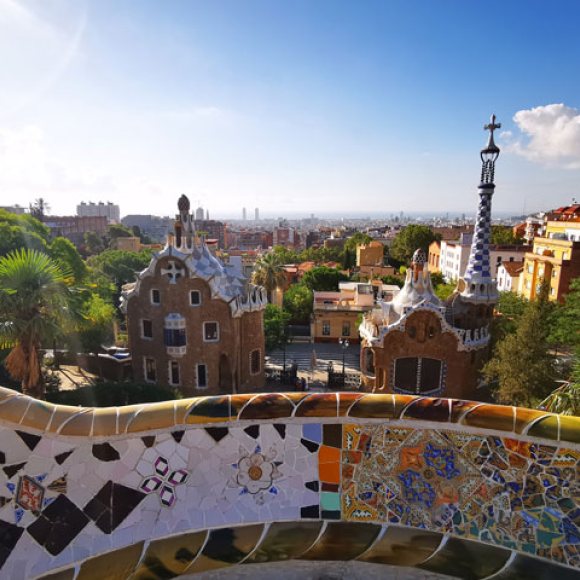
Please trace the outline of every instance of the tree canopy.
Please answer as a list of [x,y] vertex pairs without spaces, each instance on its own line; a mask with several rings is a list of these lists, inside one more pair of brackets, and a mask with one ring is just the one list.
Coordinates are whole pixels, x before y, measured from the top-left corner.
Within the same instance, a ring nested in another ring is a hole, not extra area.
[[405,227],[397,234],[392,243],[390,249],[390,256],[402,264],[410,264],[414,252],[418,249],[422,249],[427,256],[429,246],[433,241],[440,240],[441,236],[433,232],[428,226],[412,224]]
[[66,332],[69,309],[69,294],[65,281],[67,276],[55,262],[45,254],[30,249],[20,249],[0,258],[0,343],[5,347],[12,348],[5,360],[5,366],[12,377],[21,382],[23,392],[37,398],[44,398],[44,391],[39,350],[45,344],[52,346],[52,341]]
[[286,276],[284,268],[284,264],[279,255],[273,251],[262,256],[256,261],[252,277],[253,283],[264,287],[268,295],[270,302],[272,302],[272,294],[275,289],[284,285],[286,280]]
[[495,344],[493,358],[484,366],[483,373],[487,380],[498,385],[494,393],[497,402],[530,407],[542,400],[551,392],[557,377],[548,339],[549,328],[550,306],[544,289],[539,297],[529,303],[517,320],[514,332],[507,334]]
[[524,243],[523,238],[515,235],[512,228],[508,226],[494,225],[493,224],[491,232],[491,243],[501,245],[520,245]]
[[310,316],[313,310],[313,291],[304,284],[294,284],[284,293],[283,305],[284,309],[290,314],[291,322],[298,324],[306,324],[310,321]]
[[281,346],[287,342],[288,338],[288,332],[287,328],[290,318],[290,314],[278,307],[272,304],[268,304],[265,309],[264,314],[264,329],[266,350],[272,350]]
[[348,276],[347,276],[337,268],[331,268],[324,266],[319,266],[313,268],[305,273],[302,279],[302,283],[312,291],[338,291],[339,287],[339,282],[348,280]]
[[28,214],[18,215],[10,213],[5,210],[0,210],[0,256],[6,255],[12,251],[27,248],[36,250],[46,252],[49,239],[50,230],[38,220]]

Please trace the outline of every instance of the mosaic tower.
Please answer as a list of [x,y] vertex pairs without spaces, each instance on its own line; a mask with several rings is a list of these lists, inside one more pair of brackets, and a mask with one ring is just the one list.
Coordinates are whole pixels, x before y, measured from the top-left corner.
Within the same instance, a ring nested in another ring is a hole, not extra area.
[[462,297],[467,301],[479,303],[493,303],[497,301],[497,290],[495,282],[491,277],[489,257],[489,249],[491,234],[491,202],[495,187],[494,181],[495,163],[501,150],[495,144],[493,135],[495,130],[501,127],[501,123],[496,123],[496,117],[492,114],[490,123],[484,126],[485,130],[490,131],[487,146],[480,152],[482,164],[480,183],[478,187],[479,193],[479,203],[470,255],[466,271],[458,287]]

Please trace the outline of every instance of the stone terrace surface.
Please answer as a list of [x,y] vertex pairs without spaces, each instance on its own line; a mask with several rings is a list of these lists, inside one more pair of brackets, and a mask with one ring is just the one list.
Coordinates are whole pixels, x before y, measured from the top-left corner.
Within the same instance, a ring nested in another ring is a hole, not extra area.
[[0,387],[0,578],[165,578],[207,572],[227,566],[268,563],[293,559],[304,561],[346,561],[405,566],[422,578],[431,573],[467,578],[577,578],[580,573],[580,522],[578,473],[580,456],[580,419],[526,409],[455,400],[356,393],[231,395],[107,409],[54,406]]

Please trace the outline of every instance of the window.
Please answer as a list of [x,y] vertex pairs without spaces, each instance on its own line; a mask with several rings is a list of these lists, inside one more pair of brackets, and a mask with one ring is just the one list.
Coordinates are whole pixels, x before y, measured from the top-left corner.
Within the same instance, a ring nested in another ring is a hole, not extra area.
[[349,337],[351,328],[350,322],[346,321],[342,323],[342,336],[345,337]]
[[215,342],[219,341],[219,324],[216,322],[204,322],[204,341],[209,342]]
[[322,322],[322,335],[325,336],[330,336],[330,321],[324,320]]
[[413,394],[431,393],[442,389],[443,385],[443,379],[444,363],[440,360],[429,358],[403,357],[395,360],[394,387],[395,391]]
[[142,338],[148,339],[152,339],[153,337],[153,330],[152,321],[147,319],[142,319],[141,323],[142,329],[141,327],[142,333]]
[[176,361],[169,361],[169,380],[170,384],[175,385],[180,385],[180,374],[179,363]]
[[197,388],[207,388],[208,384],[207,383],[207,368],[205,364],[197,364]]
[[556,294],[556,289],[554,288],[550,288],[550,294],[551,296],[555,296]]
[[254,375],[261,373],[261,351],[258,349],[251,351],[250,358],[250,373]]
[[558,270],[554,269],[553,268],[551,276],[552,278],[556,278],[558,274],[557,275],[557,271]]
[[151,292],[151,303],[155,305],[159,305],[160,303],[160,291],[157,289],[152,289]]
[[145,380],[148,382],[156,382],[156,363],[155,359],[146,357],[144,359],[144,368]]
[[186,333],[185,328],[176,329],[168,328],[164,328],[164,345],[168,347],[177,347],[186,346]]
[[190,305],[193,306],[199,306],[201,303],[201,293],[197,290],[192,290],[190,293]]

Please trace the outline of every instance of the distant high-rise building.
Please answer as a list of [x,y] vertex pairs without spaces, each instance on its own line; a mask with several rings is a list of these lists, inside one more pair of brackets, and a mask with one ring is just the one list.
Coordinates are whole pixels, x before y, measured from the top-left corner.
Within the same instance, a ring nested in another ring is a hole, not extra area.
[[242,218],[244,221],[247,220],[247,211],[245,207],[243,207],[242,212]]
[[206,209],[206,218],[205,218],[208,222],[210,218],[209,217],[209,210]]
[[82,217],[97,217],[102,216],[106,217],[109,224],[114,223],[120,223],[120,210],[119,206],[110,202],[105,203],[101,202],[96,203],[92,202],[87,203],[82,201],[77,207],[77,216]]
[[256,207],[255,210],[255,221],[259,221],[260,217],[259,219],[259,208]]
[[200,206],[196,209],[195,214],[195,219],[198,220],[203,220],[204,218],[204,211],[202,207]]

